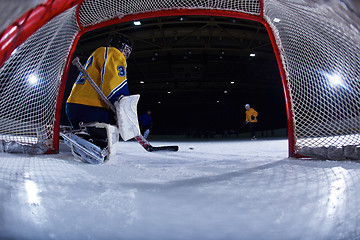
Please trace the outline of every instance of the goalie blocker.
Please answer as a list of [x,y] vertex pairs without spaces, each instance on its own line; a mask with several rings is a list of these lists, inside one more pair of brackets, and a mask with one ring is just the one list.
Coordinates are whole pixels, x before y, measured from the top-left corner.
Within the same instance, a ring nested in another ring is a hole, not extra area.
[[116,113],[117,119],[117,123],[119,130],[121,136],[124,141],[134,138],[145,150],[150,152],[157,151],[178,151],[178,146],[161,146],[157,147],[153,146],[142,136],[140,131],[137,113],[137,104],[141,95],[132,95],[123,97],[119,101],[115,102]]
[[124,141],[127,141],[137,136],[141,135],[138,119],[137,112],[137,105],[140,98],[140,95],[132,95],[128,96],[125,96],[115,102],[116,115],[117,119],[117,125],[121,136]]

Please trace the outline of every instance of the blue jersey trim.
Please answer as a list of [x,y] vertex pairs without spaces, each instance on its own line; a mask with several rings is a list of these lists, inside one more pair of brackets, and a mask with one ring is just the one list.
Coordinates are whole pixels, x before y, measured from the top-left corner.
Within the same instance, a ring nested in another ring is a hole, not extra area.
[[127,80],[123,80],[125,81],[123,82],[111,91],[109,95],[107,97],[111,103],[112,103],[116,102],[119,98],[121,96],[128,96],[129,94],[128,86],[127,84]]
[[106,67],[108,56],[108,47],[105,48],[104,59],[104,64],[102,68],[101,75],[101,82],[100,89],[102,90],[103,83],[104,79],[105,71],[106,71]]

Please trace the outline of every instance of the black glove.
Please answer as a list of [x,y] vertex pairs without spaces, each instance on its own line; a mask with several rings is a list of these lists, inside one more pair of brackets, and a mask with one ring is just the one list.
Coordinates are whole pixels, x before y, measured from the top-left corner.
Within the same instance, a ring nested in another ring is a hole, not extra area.
[[252,115],[251,118],[253,120],[256,118]]

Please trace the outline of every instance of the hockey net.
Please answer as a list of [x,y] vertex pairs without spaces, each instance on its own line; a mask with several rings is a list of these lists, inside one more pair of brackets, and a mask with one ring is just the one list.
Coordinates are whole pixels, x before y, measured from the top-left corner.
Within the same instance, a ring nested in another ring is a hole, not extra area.
[[[0,69],[0,149],[11,151],[21,146],[21,151],[39,153],[58,149],[58,135],[59,115],[62,98],[62,89],[65,85],[68,68],[77,40],[84,32],[114,23],[146,17],[193,14],[228,16],[249,19],[263,23],[267,28],[272,42],[281,73],[287,107],[289,130],[289,151],[291,156],[304,156],[340,159],[360,159],[360,129],[360,69],[358,65],[360,36],[358,26],[358,16],[345,5],[336,4],[332,6],[305,0],[288,1],[284,0],[239,0],[235,1],[225,0],[204,0],[200,1],[188,0],[167,1],[161,0],[120,1],[115,0],[78,0],[62,12],[55,12],[47,23],[38,27],[24,42],[13,47],[6,46],[8,35],[26,24],[26,19],[13,25],[8,26],[1,36],[1,51],[12,50],[11,55],[7,56]],[[50,5],[69,2],[64,0],[45,1],[41,3],[53,11]]]
[[286,80],[291,102],[291,109],[288,109],[292,114],[294,141],[294,152],[306,156],[329,159],[360,159],[359,151],[360,137],[360,68],[358,61],[360,54],[360,49],[358,44],[360,37],[358,26],[359,18],[343,5],[326,3],[317,3],[310,1],[265,1],[265,12],[264,17],[274,31],[277,44],[281,52],[281,56],[286,76]]

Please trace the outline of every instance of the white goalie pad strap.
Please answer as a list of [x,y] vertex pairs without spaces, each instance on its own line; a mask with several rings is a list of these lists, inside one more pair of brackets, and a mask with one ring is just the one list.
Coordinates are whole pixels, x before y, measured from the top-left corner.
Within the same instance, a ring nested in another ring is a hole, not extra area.
[[120,99],[119,101],[115,102],[116,113],[117,117],[117,123],[120,134],[123,140],[126,141],[131,139],[141,134],[140,132],[138,119],[137,112],[137,106],[140,96],[141,95],[132,95],[130,96],[126,96]]
[[117,127],[106,123],[98,123],[98,122],[93,125],[97,128],[105,128],[107,133],[108,146],[109,156],[106,160],[107,162],[112,156],[116,155],[116,147],[114,147],[114,143],[115,145],[119,140],[119,131]]

